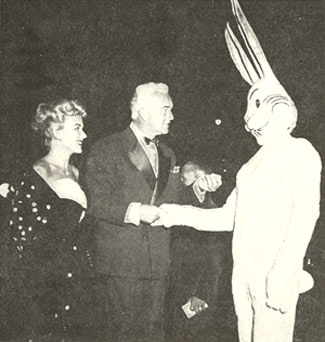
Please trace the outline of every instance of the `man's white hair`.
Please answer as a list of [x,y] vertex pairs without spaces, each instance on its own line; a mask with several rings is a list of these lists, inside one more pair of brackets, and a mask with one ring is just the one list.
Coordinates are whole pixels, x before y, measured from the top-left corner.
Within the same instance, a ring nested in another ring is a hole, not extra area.
[[153,95],[160,94],[168,95],[168,93],[169,89],[167,85],[163,83],[159,83],[149,82],[151,83],[142,84],[138,86],[137,87],[134,94],[130,104],[131,110],[131,116],[132,120],[136,119],[139,115],[139,109],[141,109]]

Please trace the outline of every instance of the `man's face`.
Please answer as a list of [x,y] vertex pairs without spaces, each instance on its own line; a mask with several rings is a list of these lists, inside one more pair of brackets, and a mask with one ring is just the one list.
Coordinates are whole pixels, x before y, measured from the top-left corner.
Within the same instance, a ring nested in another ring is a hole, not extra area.
[[167,134],[169,131],[169,124],[174,118],[172,111],[173,104],[171,99],[169,95],[163,94],[153,94],[150,98],[145,104],[143,109],[145,114],[144,118],[144,122],[148,131],[150,131],[154,136],[163,134]]

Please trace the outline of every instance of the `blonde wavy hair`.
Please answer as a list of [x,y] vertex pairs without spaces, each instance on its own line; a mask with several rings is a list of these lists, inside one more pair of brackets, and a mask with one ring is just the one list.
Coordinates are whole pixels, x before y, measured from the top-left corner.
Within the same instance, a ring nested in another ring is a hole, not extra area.
[[34,117],[31,125],[34,130],[41,134],[44,138],[44,142],[46,146],[50,146],[51,141],[53,137],[52,131],[54,126],[55,126],[59,129],[63,127],[63,125],[66,116],[80,116],[83,118],[87,116],[86,111],[78,101],[72,100],[63,100],[65,99],[49,103],[40,103],[37,109],[35,117]]

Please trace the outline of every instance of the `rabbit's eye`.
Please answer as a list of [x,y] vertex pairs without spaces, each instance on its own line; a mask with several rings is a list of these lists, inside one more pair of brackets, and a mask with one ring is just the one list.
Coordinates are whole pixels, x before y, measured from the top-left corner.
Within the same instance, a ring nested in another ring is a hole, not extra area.
[[260,106],[260,100],[258,99],[256,99],[255,103],[257,108],[261,107]]

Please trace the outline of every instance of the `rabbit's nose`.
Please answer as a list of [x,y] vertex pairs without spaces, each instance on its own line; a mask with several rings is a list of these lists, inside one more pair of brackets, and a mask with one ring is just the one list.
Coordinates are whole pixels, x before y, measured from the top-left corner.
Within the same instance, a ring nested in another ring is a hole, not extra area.
[[245,129],[247,132],[251,132],[251,131],[247,125],[246,123],[245,125]]
[[252,125],[252,123],[250,119],[249,118],[246,122],[245,128],[246,126],[246,130],[251,131],[257,128],[253,126],[255,125]]
[[246,123],[256,114],[255,112],[255,108],[253,108],[249,105],[248,104],[246,111],[245,116],[244,114],[244,119]]
[[247,127],[248,125],[248,124],[251,118],[254,114],[248,111],[245,113],[244,120],[246,124]]

